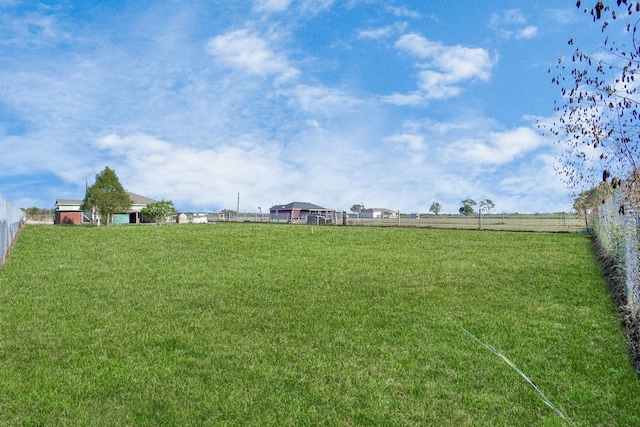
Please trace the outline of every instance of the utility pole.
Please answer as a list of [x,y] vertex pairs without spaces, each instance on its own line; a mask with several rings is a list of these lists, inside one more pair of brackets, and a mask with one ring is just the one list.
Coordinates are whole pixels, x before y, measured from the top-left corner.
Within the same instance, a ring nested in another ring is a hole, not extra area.
[[236,210],[237,219],[238,223],[240,220],[239,210],[240,198],[240,193],[238,193],[237,200],[237,212]]

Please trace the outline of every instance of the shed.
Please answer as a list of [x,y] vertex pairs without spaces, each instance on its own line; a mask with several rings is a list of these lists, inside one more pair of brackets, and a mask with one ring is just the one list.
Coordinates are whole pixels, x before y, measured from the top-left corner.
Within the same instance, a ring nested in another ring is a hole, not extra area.
[[82,204],[82,200],[68,199],[57,199],[54,214],[54,224],[81,224],[83,221],[83,213],[80,208]]
[[54,224],[81,224],[83,221],[83,211],[60,211],[56,210],[54,214]]
[[179,213],[181,214],[177,215],[176,220],[177,223],[187,223],[189,222],[188,217],[185,213]]

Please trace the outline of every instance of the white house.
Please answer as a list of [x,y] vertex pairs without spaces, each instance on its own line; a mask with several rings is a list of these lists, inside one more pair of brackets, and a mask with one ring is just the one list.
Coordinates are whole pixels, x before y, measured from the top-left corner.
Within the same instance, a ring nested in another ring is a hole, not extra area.
[[[56,223],[80,224],[83,222],[91,222],[98,219],[93,217],[91,212],[83,212],[81,209],[82,200],[56,199],[55,220]],[[132,203],[131,208],[127,211],[114,214],[113,223],[140,223],[142,220],[140,212],[147,204],[155,203],[156,200],[127,191]]]
[[383,208],[369,208],[367,209],[363,209],[360,213],[360,218],[369,218],[376,219],[374,218],[383,219],[388,218],[392,219],[393,218],[397,218],[397,212],[389,209]]

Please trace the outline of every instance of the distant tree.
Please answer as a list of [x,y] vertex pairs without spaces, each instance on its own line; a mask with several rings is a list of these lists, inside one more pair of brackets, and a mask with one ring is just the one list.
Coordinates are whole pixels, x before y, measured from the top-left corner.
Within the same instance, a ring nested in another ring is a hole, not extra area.
[[167,219],[178,214],[178,213],[174,206],[172,201],[161,200],[161,201],[156,202],[148,204],[141,210],[141,215],[146,218],[157,223],[163,223],[167,221]]
[[49,219],[53,217],[54,213],[53,209],[47,209],[35,207],[29,207],[31,208],[21,209],[24,211],[26,219],[39,220],[44,220]]
[[231,217],[236,215],[236,211],[227,209],[223,209],[220,213],[222,213],[225,219],[230,219]]
[[442,208],[441,204],[438,202],[433,202],[429,210],[429,212],[431,212],[437,215],[441,212]]
[[365,209],[364,203],[360,203],[362,204],[355,204],[349,209],[354,213],[359,214],[361,213],[363,209]]
[[25,213],[26,218],[30,219],[34,219],[37,217],[40,210],[39,208],[35,207],[31,207],[29,208],[23,209],[23,210]]
[[[625,202],[632,204],[640,203],[640,126],[640,94],[636,80],[640,79],[640,30],[637,14],[640,10],[640,3],[626,0],[608,1],[589,0],[583,10],[598,24],[597,28],[602,34],[600,43],[591,44],[592,37],[586,40],[569,39],[567,44],[576,46],[572,55],[559,58],[550,83],[557,85],[562,97],[560,103],[556,103],[557,116],[552,123],[538,122],[539,126],[556,137],[565,150],[559,158],[559,169],[569,189],[576,195],[586,188],[595,187],[601,182],[610,182],[614,188],[619,187],[624,190]],[[582,10],[582,1],[578,0],[576,6]]]
[[462,205],[459,209],[459,213],[468,216],[468,215],[472,215],[474,212],[473,205],[474,207],[477,203],[472,199],[466,199],[461,202],[461,206]]
[[132,200],[121,184],[114,170],[110,169],[108,166],[101,173],[97,174],[95,183],[87,189],[81,208],[84,212],[95,210],[100,214],[100,221],[105,224],[110,224],[113,220],[113,214],[117,212],[127,211],[131,208]]
[[490,214],[491,212],[491,210],[495,209],[495,204],[492,200],[488,199],[483,199],[485,200],[480,201],[480,209],[482,209],[486,210],[486,212]]
[[595,211],[598,209],[599,205],[603,203],[606,197],[612,193],[613,189],[610,183],[602,183],[602,184],[582,192],[574,199],[573,208],[580,218],[581,217],[585,219],[585,225],[587,229],[589,228],[588,223],[588,218],[590,213]]

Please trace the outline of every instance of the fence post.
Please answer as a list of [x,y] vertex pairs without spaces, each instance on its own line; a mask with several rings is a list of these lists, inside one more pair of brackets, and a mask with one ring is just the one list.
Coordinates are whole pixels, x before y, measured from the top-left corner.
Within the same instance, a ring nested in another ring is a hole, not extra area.
[[18,232],[22,224],[23,214],[22,210],[14,206],[4,199],[0,193],[0,267],[4,264],[8,252],[14,239]]
[[4,263],[7,251],[8,251],[8,238],[7,221],[0,219],[0,265],[1,267]]

